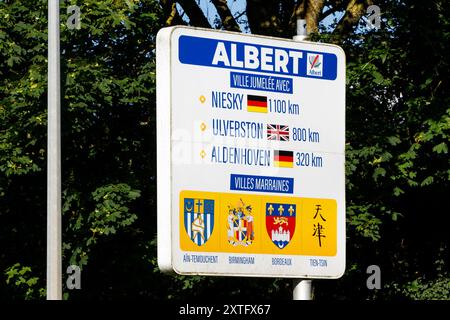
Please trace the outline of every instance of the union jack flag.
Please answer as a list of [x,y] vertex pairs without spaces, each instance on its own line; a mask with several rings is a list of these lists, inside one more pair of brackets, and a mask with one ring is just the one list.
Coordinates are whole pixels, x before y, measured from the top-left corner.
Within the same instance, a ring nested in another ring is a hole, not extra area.
[[289,127],[284,125],[271,124],[267,124],[267,138],[268,140],[289,141]]

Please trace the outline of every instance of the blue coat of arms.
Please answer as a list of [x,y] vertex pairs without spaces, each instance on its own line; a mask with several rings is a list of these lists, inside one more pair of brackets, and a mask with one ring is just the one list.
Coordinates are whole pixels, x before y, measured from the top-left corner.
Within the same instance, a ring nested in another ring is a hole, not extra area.
[[199,246],[203,245],[207,242],[211,235],[213,231],[214,225],[214,200],[202,199],[184,198],[184,226],[187,233],[189,237],[193,242]]

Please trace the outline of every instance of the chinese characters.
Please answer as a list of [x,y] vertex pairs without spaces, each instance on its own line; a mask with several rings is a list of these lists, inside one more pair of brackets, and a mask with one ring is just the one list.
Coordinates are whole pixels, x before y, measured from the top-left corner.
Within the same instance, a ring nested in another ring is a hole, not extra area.
[[[318,221],[316,222],[318,223],[314,223],[314,231],[312,236],[318,238],[319,247],[322,247],[322,238],[326,238],[326,237],[323,231],[325,229],[323,225],[323,222],[326,222],[326,220],[320,212],[321,210],[322,212],[322,208],[320,204],[316,204],[316,211],[313,219]],[[321,225],[320,223],[320,219],[321,220],[323,221]]]

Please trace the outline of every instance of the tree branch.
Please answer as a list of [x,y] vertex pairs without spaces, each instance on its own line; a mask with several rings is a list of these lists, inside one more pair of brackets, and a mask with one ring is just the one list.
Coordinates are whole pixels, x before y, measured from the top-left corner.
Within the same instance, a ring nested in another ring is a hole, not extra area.
[[177,0],[178,4],[182,7],[188,16],[190,21],[189,24],[193,26],[208,28],[212,27],[200,8],[195,1],[196,0]]
[[172,0],[160,0],[160,4],[162,8],[164,16],[166,20],[165,22],[165,26],[171,26],[173,25],[186,24],[180,16],[176,7],[176,1]]
[[[326,11],[322,12],[319,19],[319,23],[321,21],[330,15],[335,13],[339,11],[344,11],[349,1],[337,0],[339,1],[334,1],[334,2],[333,6],[329,7]],[[324,5],[327,6],[327,4]]]
[[365,14],[367,7],[373,4],[373,0],[351,0],[348,4],[343,17],[338,24],[334,32],[336,34],[341,38],[350,33],[363,15]]
[[169,26],[171,26],[175,18],[178,13],[178,11],[176,7],[176,3],[172,3],[171,10],[169,16],[166,21],[166,25]]
[[321,14],[324,6],[324,0],[307,0],[306,3],[306,9],[305,16],[307,27],[307,31],[309,34],[312,33],[316,33],[318,32],[318,28],[319,20]]
[[302,0],[304,1],[299,1],[295,6],[291,16],[289,24],[289,28],[292,30],[296,30],[296,23],[297,19],[304,19],[305,15],[305,8],[306,0]]
[[295,28],[297,18],[298,19],[305,19],[306,23],[307,33],[314,33],[318,32],[318,25],[325,2],[324,0],[303,0],[298,3],[295,7],[292,15],[290,21],[291,28]]
[[232,14],[227,4],[227,0],[211,0],[212,4],[216,7],[218,13],[221,19],[223,27],[227,30],[241,32],[240,28]]
[[284,29],[280,26],[279,13],[279,6],[278,2],[274,1],[254,0],[246,0],[246,9],[249,26],[252,33],[255,34],[278,36],[283,33]]

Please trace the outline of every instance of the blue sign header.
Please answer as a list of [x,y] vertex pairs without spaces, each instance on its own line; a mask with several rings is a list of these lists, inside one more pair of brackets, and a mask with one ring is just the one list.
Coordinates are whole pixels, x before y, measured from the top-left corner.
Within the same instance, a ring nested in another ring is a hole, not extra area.
[[273,92],[287,93],[292,94],[293,92],[293,82],[292,78],[288,78],[272,76],[257,74],[241,73],[237,72],[230,72],[230,86],[233,88],[239,88],[255,90],[259,90]]
[[288,48],[258,45],[251,43],[246,43],[205,38],[182,35],[179,39],[179,61],[184,64],[251,71],[258,72],[320,79],[331,80],[335,80],[337,76],[337,58],[335,54],[300,50]]
[[294,179],[286,177],[277,177],[248,175],[236,174],[230,174],[230,190],[250,191],[257,192],[269,192],[276,193],[293,194],[294,190]]

